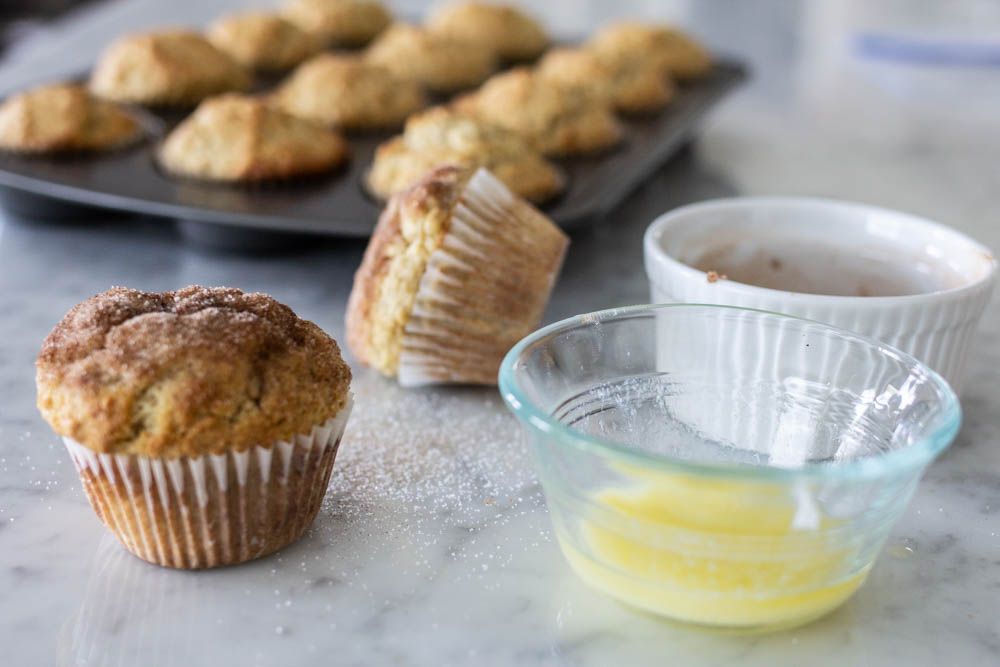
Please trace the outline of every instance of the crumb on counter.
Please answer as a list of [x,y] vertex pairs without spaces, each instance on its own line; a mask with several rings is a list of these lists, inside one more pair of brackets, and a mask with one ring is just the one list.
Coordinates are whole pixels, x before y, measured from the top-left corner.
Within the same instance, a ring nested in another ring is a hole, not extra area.
[[720,280],[726,280],[727,278],[726,274],[721,274],[713,270],[707,271],[707,281],[710,283],[714,283]]

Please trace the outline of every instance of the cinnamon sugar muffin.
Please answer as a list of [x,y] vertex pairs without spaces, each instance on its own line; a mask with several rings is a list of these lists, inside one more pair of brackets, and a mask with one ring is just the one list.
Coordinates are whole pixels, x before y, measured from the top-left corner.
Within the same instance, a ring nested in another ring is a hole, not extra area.
[[619,111],[625,113],[643,113],[663,108],[672,100],[677,92],[669,77],[664,77],[656,66],[647,60],[606,57],[595,49],[577,48],[559,48],[548,52],[539,64],[538,71],[541,76],[564,88],[574,88],[585,94],[589,93],[608,101]]
[[320,47],[319,40],[290,21],[278,15],[262,11],[248,11],[221,17],[212,24],[207,33],[208,39],[218,48],[246,67],[267,71],[278,71],[292,68],[316,53]]
[[484,167],[516,194],[534,202],[545,201],[562,191],[565,179],[560,170],[531,148],[515,133],[445,107],[438,106],[410,117],[403,134],[378,146],[367,180],[370,191],[384,199],[410,186],[433,167],[448,164],[473,168]]
[[265,294],[194,286],[173,292],[149,293],[118,287],[87,300],[70,310],[44,341],[37,362],[38,406],[44,418],[65,441],[98,517],[132,553],[152,563],[187,569],[233,564],[268,554],[297,539],[313,520],[325,491],[351,403],[349,388],[351,374],[335,342],[320,329]]
[[97,151],[117,148],[137,140],[142,134],[141,128],[133,116],[113,103],[95,98],[82,86],[74,84],[56,84],[42,86],[11,96],[0,107],[0,149],[28,153],[50,153],[66,151]]
[[645,60],[652,63],[665,74],[682,81],[698,79],[708,74],[712,66],[711,56],[703,46],[690,36],[675,28],[641,23],[636,21],[623,21],[609,26],[599,31],[589,43],[592,47],[609,58],[619,60]]
[[506,128],[518,134],[533,148],[546,155],[564,156],[594,152],[610,148],[619,143],[623,136],[623,129],[605,100],[576,88],[558,86],[534,70],[523,66],[494,76],[475,93],[462,97],[454,103],[457,110]]
[[419,83],[399,79],[388,70],[380,66],[367,63],[358,56],[321,54],[299,66],[271,97],[272,105],[290,114],[334,127],[365,130],[400,126],[405,118],[425,105],[425,96]]
[[488,44],[440,35],[412,25],[397,23],[389,28],[367,49],[365,57],[368,62],[386,67],[399,78],[414,81],[436,92],[450,92],[477,85],[486,79],[497,67],[496,55]]
[[485,171],[444,165],[429,172],[411,188],[393,197],[380,218],[353,283],[346,318],[348,343],[358,359],[407,386],[441,383],[494,384],[502,356],[519,340],[537,327],[562,263],[569,239],[549,220]]
[[247,90],[253,81],[249,71],[197,33],[183,29],[170,29],[156,32],[128,35],[112,43],[101,55],[91,75],[89,86],[93,93],[109,100],[150,105],[185,105],[194,104],[208,96],[223,92]]
[[388,26],[392,19],[391,13],[382,3],[372,0],[290,0],[283,9],[285,16],[305,31],[315,35],[325,46],[342,47],[359,47],[368,43]]
[[349,149],[345,140],[335,132],[270,107],[262,99],[232,94],[209,98],[170,133],[159,150],[159,163],[172,174],[210,180],[247,182],[285,179],[331,170],[347,159]]
[[460,2],[442,6],[431,14],[426,27],[436,33],[486,44],[503,59],[511,61],[531,60],[539,56],[548,46],[550,39],[540,24],[529,16],[513,6],[478,2]]

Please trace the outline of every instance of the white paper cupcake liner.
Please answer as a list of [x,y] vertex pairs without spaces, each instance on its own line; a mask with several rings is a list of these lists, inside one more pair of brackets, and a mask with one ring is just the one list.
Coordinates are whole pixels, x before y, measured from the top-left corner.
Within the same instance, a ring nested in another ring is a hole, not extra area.
[[97,453],[70,438],[63,439],[83,483],[88,499],[100,518],[130,552],[146,561],[173,568],[198,569],[239,563],[269,554],[296,540],[311,523],[318,510],[328,484],[334,461],[353,403],[350,395],[342,411],[306,434],[296,435],[291,442],[280,441],[267,446],[256,446],[244,451],[165,459],[123,454]]
[[450,227],[440,247],[430,256],[404,331],[398,371],[399,384],[406,386],[448,382],[495,384],[500,363],[509,348],[537,327],[562,264],[568,240],[564,233],[536,209],[517,196],[486,170],[481,168],[471,177],[453,214]]

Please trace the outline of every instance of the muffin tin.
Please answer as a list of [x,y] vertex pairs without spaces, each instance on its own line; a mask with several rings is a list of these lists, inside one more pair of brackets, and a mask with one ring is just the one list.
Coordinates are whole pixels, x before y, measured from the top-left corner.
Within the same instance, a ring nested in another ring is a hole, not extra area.
[[[137,110],[147,129],[147,140],[127,149],[97,155],[35,156],[0,153],[0,203],[10,212],[31,217],[66,218],[79,214],[81,205],[123,211],[183,221],[186,234],[215,245],[244,246],[257,235],[272,237],[274,232],[366,238],[372,231],[382,204],[367,193],[362,182],[378,145],[398,132],[347,135],[353,152],[348,165],[327,175],[284,183],[257,185],[230,185],[168,178],[155,163],[154,151],[161,140],[189,111]],[[707,110],[748,75],[746,67],[737,61],[719,59],[710,75],[698,82],[682,85],[675,101],[660,113],[622,118],[627,132],[624,142],[611,152],[557,161],[568,177],[567,191],[541,208],[566,230],[597,220],[620,202],[688,139]],[[258,89],[268,88],[273,81],[260,81]]]

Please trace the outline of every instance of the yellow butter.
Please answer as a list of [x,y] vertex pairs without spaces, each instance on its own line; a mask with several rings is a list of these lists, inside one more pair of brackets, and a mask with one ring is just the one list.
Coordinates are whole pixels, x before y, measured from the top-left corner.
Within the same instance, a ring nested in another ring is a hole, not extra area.
[[870,565],[854,567],[855,549],[845,545],[844,533],[835,521],[821,515],[813,528],[804,530],[796,527],[795,517],[800,508],[787,487],[772,483],[713,480],[629,469],[628,476],[642,483],[627,489],[609,488],[594,495],[594,503],[618,514],[609,524],[610,513],[572,528],[556,525],[561,545],[571,566],[590,585],[643,610],[688,622],[717,626],[760,628],[794,625],[820,616],[844,602],[863,583]]

